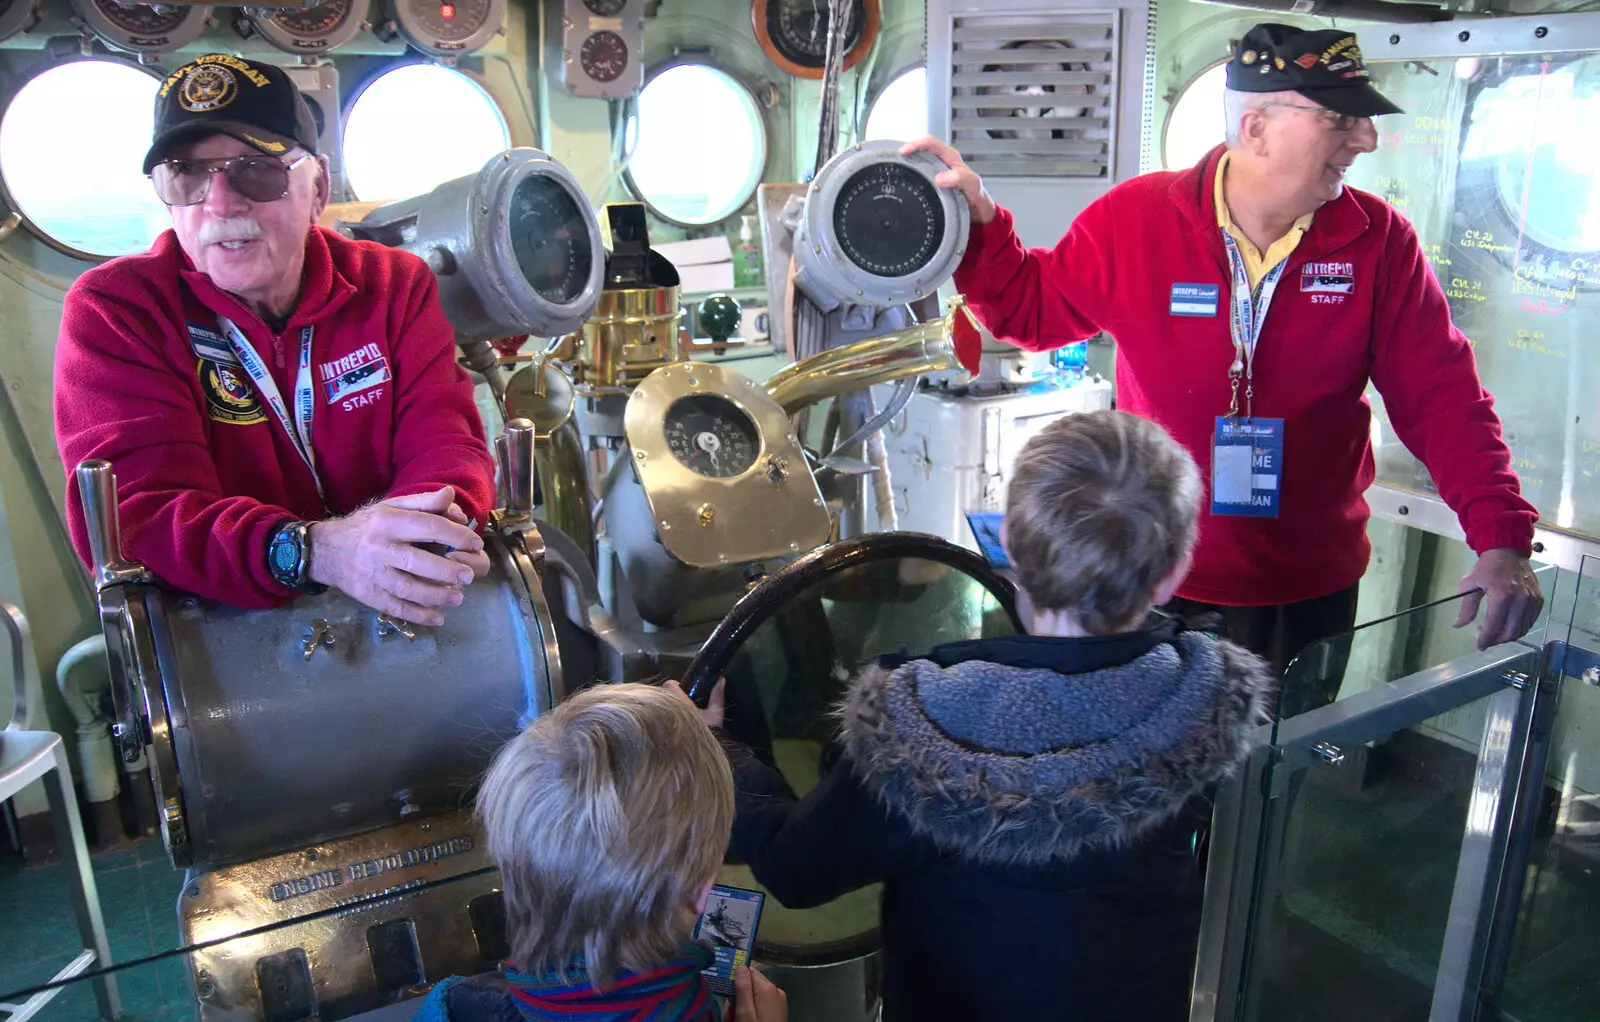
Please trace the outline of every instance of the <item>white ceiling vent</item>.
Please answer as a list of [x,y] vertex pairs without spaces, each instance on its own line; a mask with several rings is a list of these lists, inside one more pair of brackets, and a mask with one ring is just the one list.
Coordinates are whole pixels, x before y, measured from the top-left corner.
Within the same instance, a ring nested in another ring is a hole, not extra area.
[[950,141],[974,170],[983,177],[1067,177],[1110,180],[1115,177],[1117,72],[1119,59],[1119,10],[1063,10],[1058,6],[1044,11],[971,14],[952,12],[949,109]]

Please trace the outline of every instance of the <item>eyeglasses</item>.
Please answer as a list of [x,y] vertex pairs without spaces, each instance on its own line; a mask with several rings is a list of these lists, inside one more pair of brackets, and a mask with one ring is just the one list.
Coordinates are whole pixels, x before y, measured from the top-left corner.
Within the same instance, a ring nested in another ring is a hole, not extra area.
[[188,206],[203,202],[208,194],[212,175],[220,171],[235,192],[252,202],[272,202],[287,195],[290,171],[312,157],[307,153],[287,164],[276,158],[262,155],[248,155],[211,159],[174,159],[157,164],[150,175],[159,199],[168,206]]
[[1269,102],[1260,105],[1264,107],[1283,107],[1314,112],[1336,131],[1345,132],[1353,130],[1359,123],[1370,122],[1371,118],[1340,113],[1323,107],[1283,102]]

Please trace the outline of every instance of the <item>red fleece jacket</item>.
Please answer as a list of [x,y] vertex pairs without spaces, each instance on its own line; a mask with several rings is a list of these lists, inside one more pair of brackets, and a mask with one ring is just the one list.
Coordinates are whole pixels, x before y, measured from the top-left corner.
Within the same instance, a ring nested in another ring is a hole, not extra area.
[[[112,260],[81,275],[66,295],[55,367],[55,423],[60,454],[69,473],[83,459],[108,459],[117,476],[124,551],[170,585],[239,607],[267,607],[288,602],[295,593],[273,582],[265,561],[270,536],[285,520],[322,520],[350,512],[370,500],[454,486],[464,513],[484,523],[493,498],[493,467],[467,375],[456,363],[453,336],[425,263],[409,254],[314,227],[308,234],[301,299],[281,334],[191,266],[170,230],[143,254]],[[256,394],[244,370],[218,354],[219,314],[232,319],[271,370],[284,402],[292,407],[302,326],[313,326],[313,447],[328,506],[279,420]],[[69,476],[67,512],[74,548],[88,564],[87,534],[76,484]]]
[[[1480,384],[1468,340],[1451,322],[1446,300],[1409,223],[1378,197],[1350,188],[1322,208],[1290,257],[1265,322],[1255,358],[1255,415],[1285,419],[1280,515],[1275,519],[1209,515],[1209,470],[1215,417],[1228,411],[1233,348],[1228,326],[1229,268],[1213,201],[1218,148],[1193,170],[1147,174],[1118,185],[1083,211],[1054,250],[1024,250],[1007,210],[974,230],[955,282],[993,334],[1031,350],[1046,350],[1105,331],[1117,341],[1117,406],[1160,423],[1192,453],[1206,482],[1195,564],[1179,595],[1232,607],[1280,604],[1326,595],[1356,583],[1364,573],[1370,553],[1364,492],[1375,478],[1366,383],[1376,383],[1399,439],[1427,466],[1443,499],[1457,513],[1474,551],[1505,547],[1529,554],[1537,511],[1522,497],[1491,397]],[[1174,284],[1220,285],[1216,316],[1179,316],[1168,312]],[[1328,273],[1353,275],[1352,291],[1331,294],[1314,278]],[[976,351],[963,351],[963,363],[976,362]]]

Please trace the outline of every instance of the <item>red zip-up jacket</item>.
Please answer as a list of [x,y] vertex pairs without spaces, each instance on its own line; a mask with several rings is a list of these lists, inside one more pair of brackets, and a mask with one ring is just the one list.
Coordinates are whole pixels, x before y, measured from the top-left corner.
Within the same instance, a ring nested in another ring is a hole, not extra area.
[[[1537,510],[1522,497],[1491,397],[1479,381],[1468,340],[1452,323],[1444,294],[1425,260],[1413,226],[1380,198],[1349,187],[1322,208],[1290,257],[1266,318],[1254,364],[1254,415],[1286,420],[1278,518],[1209,515],[1211,447],[1215,418],[1228,412],[1233,348],[1228,325],[1229,266],[1214,203],[1214,178],[1220,147],[1189,171],[1150,173],[1119,184],[1083,211],[1054,249],[1023,249],[1006,209],[985,225],[975,225],[955,283],[993,334],[1030,350],[1046,350],[1105,331],[1117,341],[1116,388],[1118,407],[1158,422],[1190,451],[1206,480],[1194,567],[1178,594],[1230,607],[1281,604],[1327,595],[1357,583],[1370,556],[1364,492],[1376,475],[1370,440],[1371,408],[1364,394],[1369,379],[1377,385],[1398,438],[1427,466],[1443,499],[1457,513],[1473,551],[1507,547],[1529,555]],[[1175,284],[1212,284],[1221,287],[1216,316],[1176,316],[1169,311]],[[963,364],[976,365],[975,341],[960,344]],[[1329,292],[1330,277],[1350,280],[1348,293]]]
[[[467,375],[456,363],[454,340],[426,264],[412,255],[315,227],[308,232],[300,301],[278,336],[255,313],[192,267],[170,229],[145,253],[112,260],[81,275],[65,296],[53,383],[58,447],[68,472],[67,513],[74,548],[87,565],[90,551],[73,467],[86,458],[108,459],[117,475],[123,551],[172,586],[239,607],[281,606],[295,594],[272,579],[265,559],[271,535],[283,522],[341,516],[372,500],[454,486],[462,511],[483,524],[493,501],[493,467]],[[275,414],[260,400],[243,369],[227,355],[218,316],[231,318],[269,368],[292,417],[302,326],[312,326],[313,447],[328,506],[319,498],[316,481]]]

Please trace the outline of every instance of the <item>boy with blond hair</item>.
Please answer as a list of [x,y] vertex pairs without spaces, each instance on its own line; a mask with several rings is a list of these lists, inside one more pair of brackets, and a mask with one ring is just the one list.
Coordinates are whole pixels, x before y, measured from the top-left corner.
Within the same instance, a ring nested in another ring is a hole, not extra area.
[[[719,1022],[723,1015],[701,972],[715,962],[712,950],[689,940],[726,851],[733,814],[731,775],[725,756],[682,695],[652,686],[628,684],[585,689],[537,719],[499,752],[476,799],[490,857],[501,870],[511,965],[496,981],[450,979],[436,987],[416,1019],[455,1022],[537,1019]],[[736,1022],[785,1022],[784,994],[757,972],[742,968],[736,975]]]
[[[1173,594],[1189,566],[1202,487],[1193,460],[1159,425],[1121,412],[1094,412],[1057,420],[1027,443],[1013,471],[1003,537],[1021,590],[1017,606],[1028,634],[948,644],[919,657],[886,657],[854,678],[840,708],[839,762],[799,801],[779,773],[730,742],[738,804],[731,850],[786,907],[809,908],[871,883],[883,882],[884,1022],[1067,1020],[1074,1022],[1180,1022],[1187,1019],[1203,883],[1194,840],[1209,817],[1208,791],[1243,759],[1251,730],[1266,719],[1272,678],[1265,662],[1236,646],[1150,615]],[[720,686],[704,719],[720,724]]]

